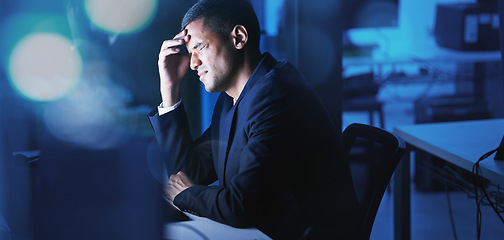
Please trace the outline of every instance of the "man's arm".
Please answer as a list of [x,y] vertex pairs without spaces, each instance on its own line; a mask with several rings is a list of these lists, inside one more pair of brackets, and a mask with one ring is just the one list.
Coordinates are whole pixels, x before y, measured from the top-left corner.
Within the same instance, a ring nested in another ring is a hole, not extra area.
[[[191,178],[195,175],[202,177],[193,178],[197,181],[215,176],[211,159],[211,149],[208,147],[197,147],[201,141],[193,141],[190,133],[186,115],[180,100],[179,89],[183,78],[187,72],[189,66],[190,56],[182,54],[179,47],[183,46],[191,38],[187,34],[187,30],[183,30],[172,39],[164,41],[159,52],[158,66],[160,79],[160,90],[162,98],[162,103],[158,106],[157,111],[152,111],[149,115],[149,119],[156,135],[157,140],[161,148],[165,155],[166,168],[168,175],[173,174],[179,171],[186,171],[191,173]],[[206,151],[210,153],[199,153]]]
[[168,176],[183,170],[196,184],[209,184],[216,180],[216,176],[212,159],[212,153],[210,137],[210,131],[207,130],[204,134],[194,141],[190,132],[187,118],[184,109],[183,103],[172,111],[168,113],[159,116],[154,109],[148,116],[155,133],[157,141],[162,151]]

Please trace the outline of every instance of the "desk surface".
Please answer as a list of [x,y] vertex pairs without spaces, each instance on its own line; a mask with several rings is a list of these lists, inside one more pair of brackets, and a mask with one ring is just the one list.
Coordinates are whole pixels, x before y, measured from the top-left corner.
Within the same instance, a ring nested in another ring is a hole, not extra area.
[[207,218],[196,216],[188,213],[184,213],[191,219],[190,221],[174,222],[165,224],[164,231],[165,239],[176,240],[202,240],[225,239],[248,240],[270,240],[271,238],[255,228],[246,228],[244,229],[236,228],[216,222]]
[[[409,144],[432,154],[467,170],[471,171],[474,163],[484,154],[496,148],[500,143],[504,134],[504,119],[494,119],[490,120],[466,121],[459,122],[437,123],[421,124],[406,126],[395,127],[393,132]],[[482,176],[497,184],[504,185],[504,161],[494,161],[493,155],[479,163],[482,171]]]

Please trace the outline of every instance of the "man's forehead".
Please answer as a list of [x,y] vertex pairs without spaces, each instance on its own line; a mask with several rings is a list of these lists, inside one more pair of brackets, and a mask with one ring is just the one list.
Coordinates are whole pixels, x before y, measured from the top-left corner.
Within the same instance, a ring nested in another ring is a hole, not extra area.
[[196,37],[201,35],[204,34],[205,30],[203,26],[203,21],[202,19],[198,19],[188,24],[185,28],[187,31],[187,35],[194,36]]
[[203,19],[198,19],[188,24],[185,28],[187,30],[187,34],[189,37],[188,41],[186,44],[187,48],[190,49],[198,47],[203,42],[216,40],[218,38],[216,34],[208,30],[204,25]]

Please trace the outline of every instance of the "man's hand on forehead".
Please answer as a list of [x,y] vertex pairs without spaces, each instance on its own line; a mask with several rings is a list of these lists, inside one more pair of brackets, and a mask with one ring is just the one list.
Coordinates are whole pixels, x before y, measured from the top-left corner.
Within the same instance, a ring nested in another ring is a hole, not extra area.
[[187,50],[185,46],[184,48],[182,45],[187,44],[190,38],[190,35],[187,34],[188,30],[186,29],[184,29],[173,38],[172,41],[176,41],[180,44],[175,45],[178,47],[183,51],[181,52],[187,54]]
[[189,30],[185,29],[183,30],[174,37],[173,40],[182,40],[187,43],[188,39],[189,41],[190,35],[188,35],[188,31]]
[[163,106],[173,106],[180,100],[179,87],[183,78],[189,69],[190,61],[190,57],[186,54],[180,54],[186,48],[183,46],[189,39],[186,29],[176,35],[173,39],[164,40],[159,53],[158,64],[160,79],[160,89],[162,97]]

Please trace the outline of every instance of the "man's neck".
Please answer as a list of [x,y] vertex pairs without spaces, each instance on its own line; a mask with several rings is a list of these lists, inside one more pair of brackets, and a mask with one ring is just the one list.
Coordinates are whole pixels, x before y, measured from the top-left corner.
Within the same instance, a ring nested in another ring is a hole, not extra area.
[[257,52],[259,53],[254,54],[247,58],[245,58],[244,63],[240,71],[239,70],[237,76],[236,80],[232,86],[226,91],[227,95],[228,95],[234,99],[233,103],[235,103],[240,95],[244,87],[248,81],[250,77],[255,70],[262,58],[261,52]]

